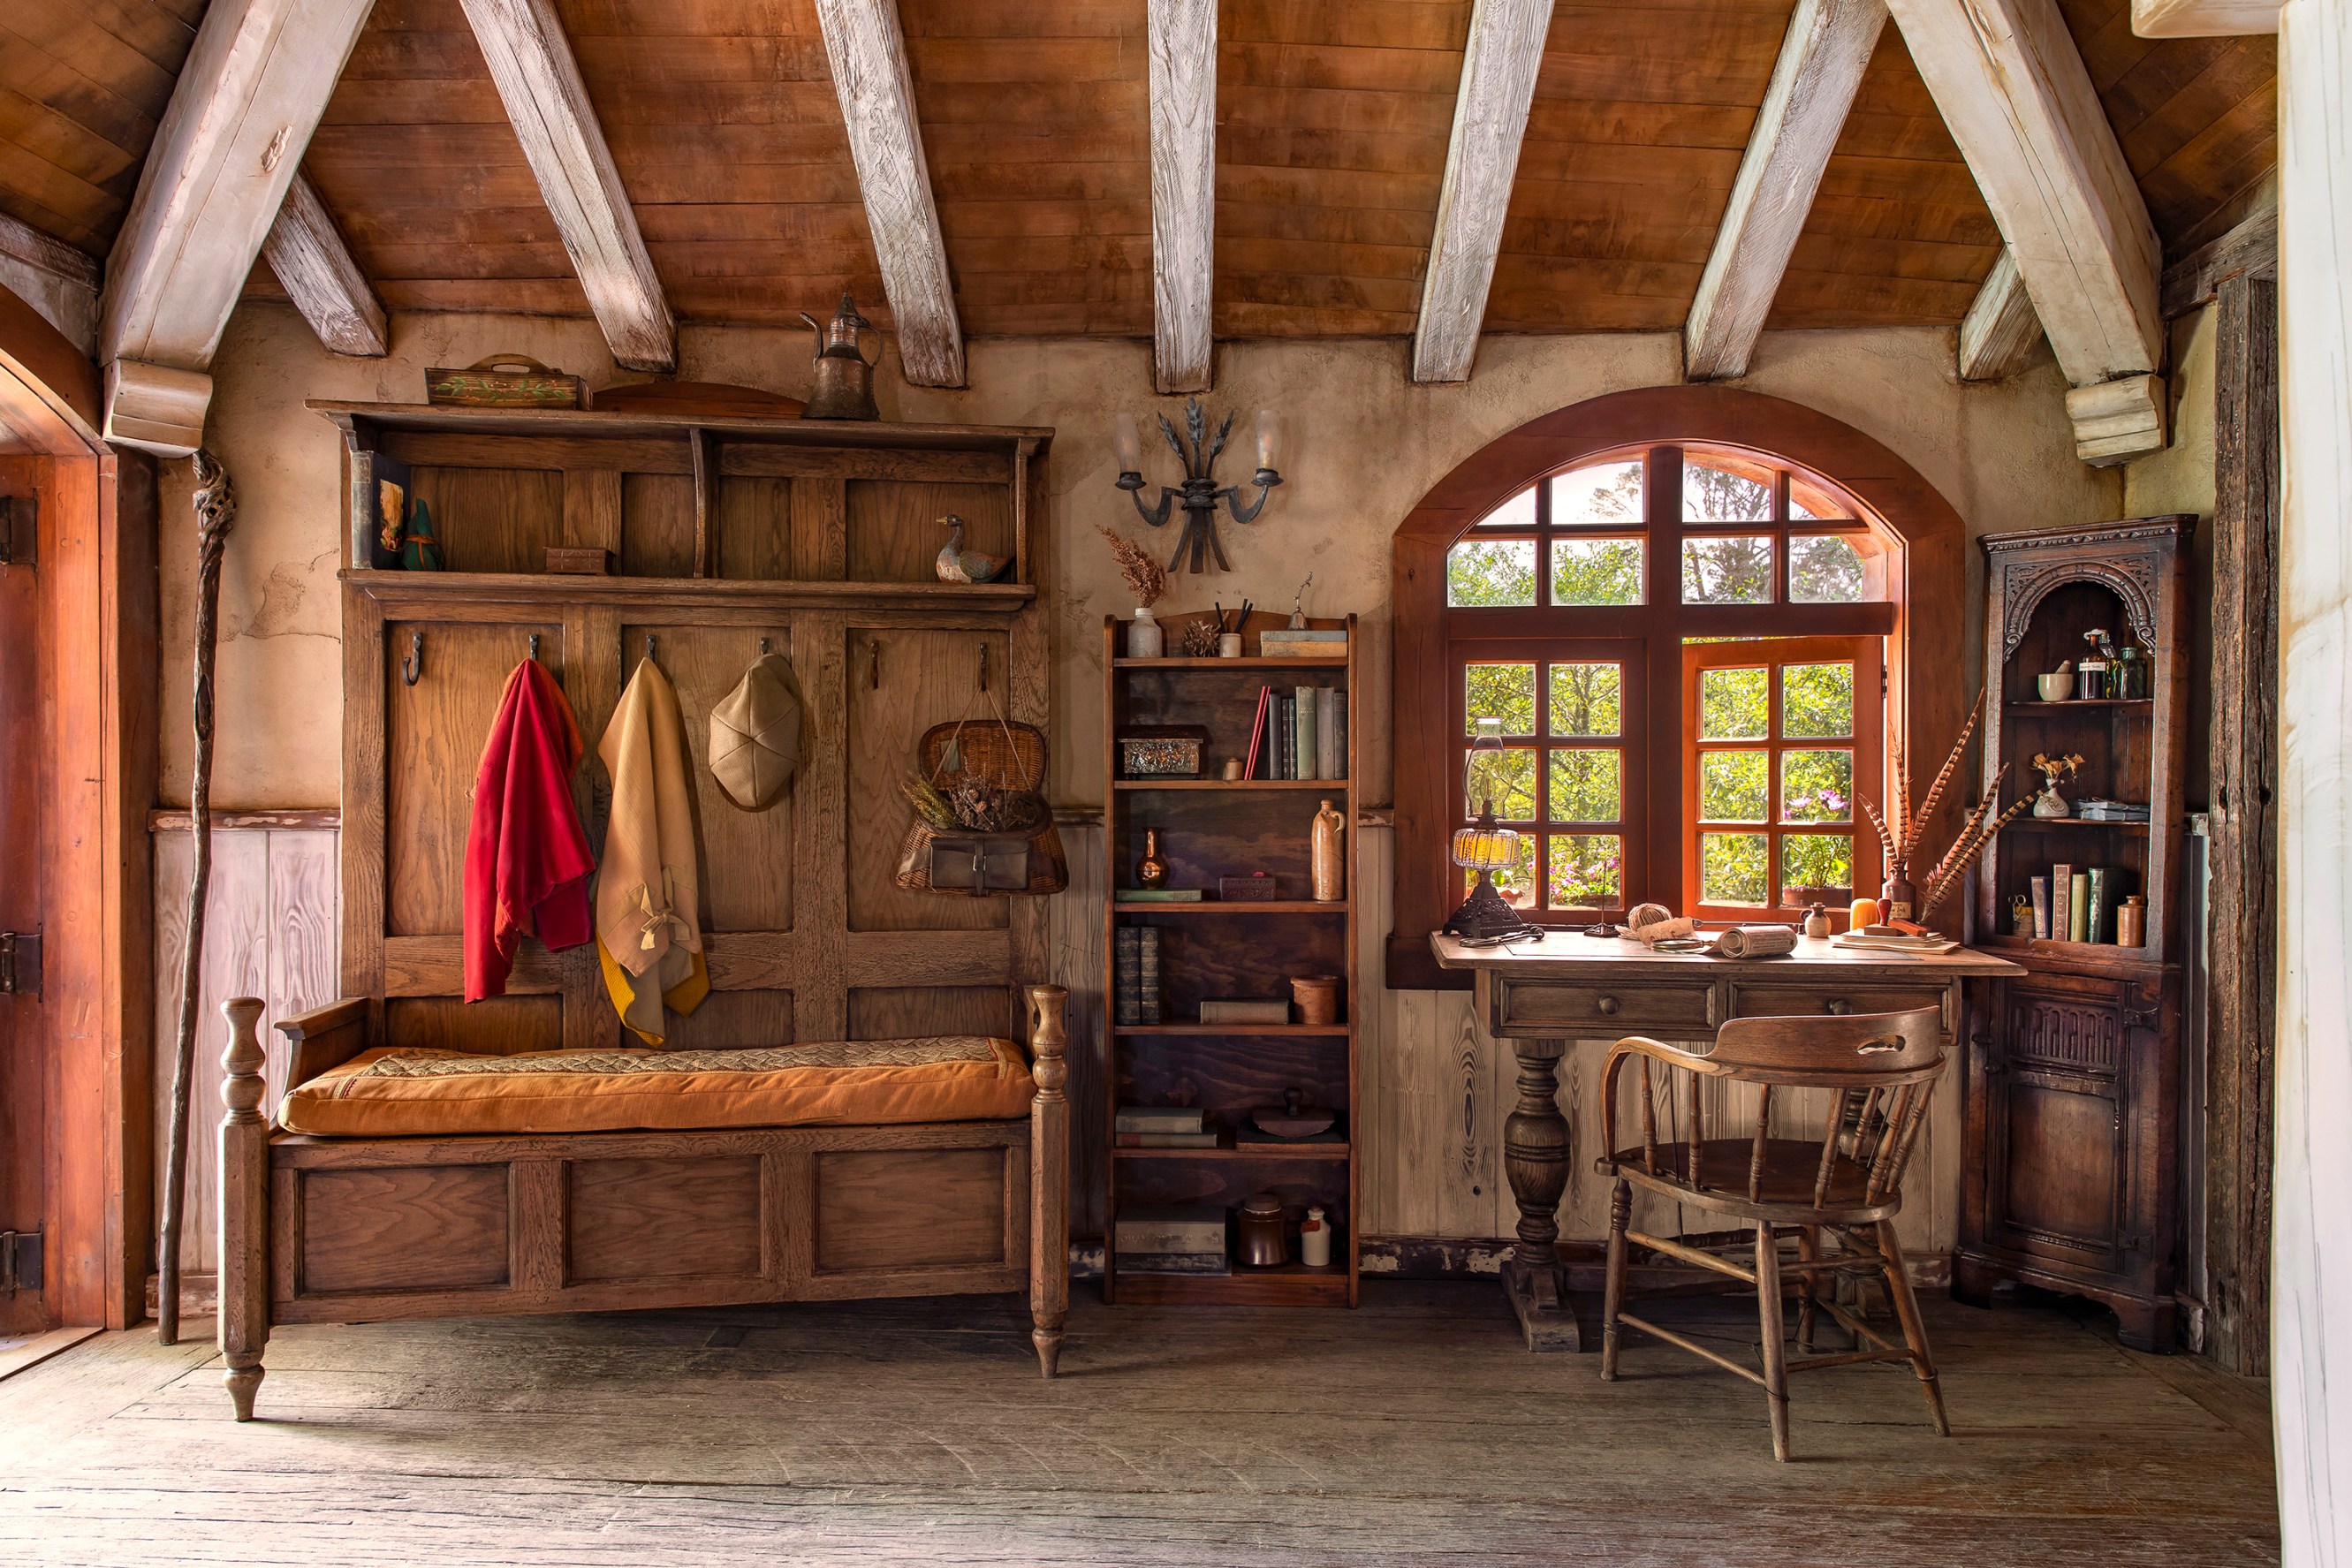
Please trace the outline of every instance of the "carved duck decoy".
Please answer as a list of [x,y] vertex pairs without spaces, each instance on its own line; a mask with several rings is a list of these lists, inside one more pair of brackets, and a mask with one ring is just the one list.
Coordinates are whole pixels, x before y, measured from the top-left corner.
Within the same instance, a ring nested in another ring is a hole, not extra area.
[[966,522],[960,516],[950,514],[936,520],[952,529],[950,540],[937,557],[936,574],[940,580],[952,583],[983,583],[995,580],[1010,563],[1009,559],[964,549]]

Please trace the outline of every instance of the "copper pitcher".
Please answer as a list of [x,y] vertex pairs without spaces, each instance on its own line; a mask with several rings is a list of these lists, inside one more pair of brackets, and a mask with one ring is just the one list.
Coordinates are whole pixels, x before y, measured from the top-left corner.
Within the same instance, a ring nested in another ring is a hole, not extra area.
[[860,333],[873,329],[872,323],[857,312],[850,292],[845,291],[835,318],[824,325],[804,311],[800,314],[816,334],[814,384],[803,418],[875,421],[879,416],[873,394],[873,366],[863,355]]

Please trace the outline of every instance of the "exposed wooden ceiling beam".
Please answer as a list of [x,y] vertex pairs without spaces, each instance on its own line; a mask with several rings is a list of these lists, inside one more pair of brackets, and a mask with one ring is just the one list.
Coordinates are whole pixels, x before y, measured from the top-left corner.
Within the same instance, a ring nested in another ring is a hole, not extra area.
[[2042,334],[2039,319],[2010,253],[2004,248],[1985,279],[1960,326],[1958,336],[1958,373],[1963,382],[2000,381],[2021,369]]
[[1799,0],[1685,329],[1685,376],[1692,381],[1743,376],[1888,13],[1884,0]]
[[95,356],[100,266],[92,256],[5,214],[0,214],[0,285],[17,295],[54,327],[85,356]]
[[1551,0],[1475,0],[1433,235],[1425,273],[1412,354],[1412,379],[1423,382],[1465,382],[1471,372],[1551,12]]
[[170,455],[185,455],[200,442],[210,393],[209,363],[253,263],[278,214],[306,147],[370,9],[371,0],[215,0],[206,11],[142,169],[134,196],[108,262],[98,350],[107,371],[106,437]]
[[676,325],[551,0],[462,0],[463,8],[523,152],[616,363],[631,369],[666,372],[677,368]]
[[1218,0],[1149,0],[1153,231],[1155,376],[1159,392],[1206,392],[1212,383],[1215,104]]
[[2132,31],[2138,37],[2151,38],[2277,33],[2282,0],[2132,0]]
[[264,245],[264,256],[291,300],[330,351],[349,356],[381,357],[389,353],[385,312],[348,249],[329,212],[308,180],[298,171],[279,215]]
[[1990,208],[2063,373],[2075,388],[2077,455],[2089,463],[2112,464],[2164,445],[2166,409],[2158,366],[2165,339],[2157,297],[2160,250],[2144,200],[2053,0],[1887,0],[1913,57]]
[[817,10],[884,286],[892,313],[903,373],[910,384],[958,388],[966,381],[962,337],[916,110],[903,35],[894,0],[817,0]]

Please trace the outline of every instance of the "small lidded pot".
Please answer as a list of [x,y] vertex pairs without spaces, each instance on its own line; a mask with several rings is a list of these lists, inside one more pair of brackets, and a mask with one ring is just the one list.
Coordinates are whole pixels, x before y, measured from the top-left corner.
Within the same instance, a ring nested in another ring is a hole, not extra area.
[[1288,1260],[1283,1208],[1276,1194],[1261,1192],[1246,1198],[1238,1211],[1236,1260],[1245,1267],[1267,1268],[1279,1266]]

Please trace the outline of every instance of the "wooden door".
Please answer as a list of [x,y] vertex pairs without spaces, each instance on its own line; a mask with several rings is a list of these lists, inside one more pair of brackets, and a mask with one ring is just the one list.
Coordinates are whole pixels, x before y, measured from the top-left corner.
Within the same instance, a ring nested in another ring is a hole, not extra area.
[[[0,567],[0,931],[34,932],[41,930],[43,887],[41,841],[44,816],[44,674],[39,659],[37,568]],[[37,1233],[43,1230],[46,1203],[48,1043],[41,996],[21,992],[0,996],[0,1232]],[[0,1291],[0,1336],[47,1328],[51,1320],[42,1290]],[[0,497],[33,497],[41,459],[0,458]]]

